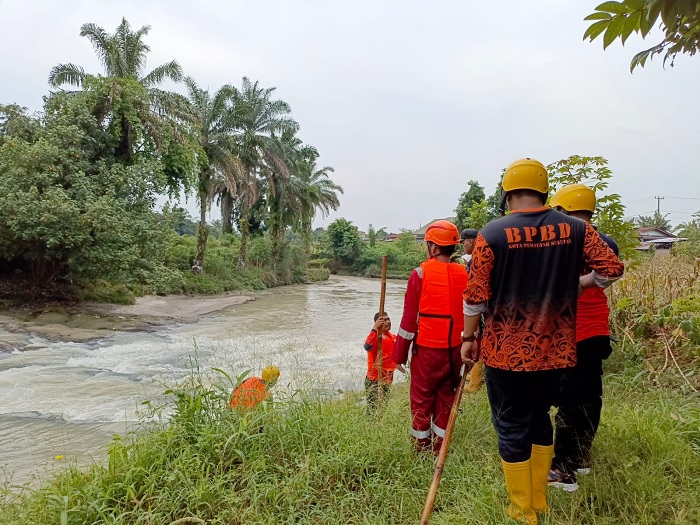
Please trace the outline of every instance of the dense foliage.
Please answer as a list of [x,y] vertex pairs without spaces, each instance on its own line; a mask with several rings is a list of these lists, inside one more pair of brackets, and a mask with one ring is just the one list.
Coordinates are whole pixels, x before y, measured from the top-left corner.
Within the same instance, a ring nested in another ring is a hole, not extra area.
[[680,224],[677,228],[678,237],[685,239],[685,241],[675,244],[673,248],[673,253],[688,259],[695,259],[697,264],[697,259],[700,258],[700,211],[693,214],[693,220]]
[[[72,85],[80,91],[55,91],[46,96],[43,112],[34,116],[14,104],[0,107],[0,278],[18,283],[11,292],[22,289],[21,283],[80,297],[98,281],[126,287],[134,292],[212,291],[274,283],[300,282],[305,279],[307,258],[311,248],[311,224],[318,209],[324,214],[339,207],[338,194],[343,190],[329,179],[333,168],[316,166],[319,153],[295,136],[299,128],[287,103],[271,97],[274,90],[244,78],[240,89],[228,84],[211,94],[187,76],[175,60],[146,71],[148,25],[135,31],[124,19],[112,35],[96,24],[84,24],[80,34],[90,40],[105,72],[101,75],[91,75],[75,64],[59,64],[50,71],[49,82],[53,87]],[[221,205],[223,220],[216,229],[236,239],[236,255],[228,254],[224,265],[205,258],[211,228],[206,221],[206,212],[215,202]],[[163,195],[176,196],[193,192],[201,205],[196,231],[183,210],[168,204],[161,214],[155,211],[156,200]],[[196,235],[196,249],[175,264],[165,256],[182,243],[189,246],[195,239],[180,242],[167,232],[172,228],[182,235]],[[157,88],[165,80],[184,81],[187,96]],[[255,243],[272,247],[262,263],[248,248]],[[265,240],[251,240],[249,236],[262,235],[269,230]]]
[[500,183],[497,187],[495,193],[487,199],[483,187],[477,181],[471,180],[468,183],[468,189],[459,198],[457,206],[454,210],[456,214],[456,224],[460,231],[465,228],[473,228],[479,230],[487,223],[499,217],[498,207],[500,192]]
[[626,261],[634,261],[638,255],[635,249],[639,242],[633,221],[625,220],[625,207],[622,203],[620,195],[615,193],[606,193],[613,172],[607,167],[608,161],[601,157],[587,157],[575,155],[550,164],[547,168],[550,178],[550,195],[562,187],[569,184],[585,184],[596,192],[596,208],[593,218],[593,223],[598,227],[600,231],[612,237],[618,245],[621,258]]
[[672,67],[678,53],[693,56],[700,48],[700,0],[623,0],[621,1],[606,1],[596,7],[595,12],[587,16],[585,20],[593,21],[586,31],[583,38],[593,40],[602,34],[604,50],[617,39],[624,45],[633,32],[645,38],[661,19],[659,24],[664,34],[663,40],[657,44],[636,54],[630,63],[630,72],[639,66],[644,67],[646,61],[656,55],[664,54],[663,65],[670,59]]
[[667,231],[671,231],[671,224],[667,217],[668,215],[661,214],[659,211],[655,211],[652,215],[641,215],[634,219],[635,224],[640,227],[653,227],[663,229]]

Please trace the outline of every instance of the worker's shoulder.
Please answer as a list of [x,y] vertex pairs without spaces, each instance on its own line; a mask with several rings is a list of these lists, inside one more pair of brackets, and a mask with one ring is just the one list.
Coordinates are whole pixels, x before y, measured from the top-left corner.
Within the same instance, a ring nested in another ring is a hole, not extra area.
[[598,233],[602,240],[612,249],[615,254],[619,254],[619,248],[616,242],[611,237],[606,234],[599,231],[598,232]]

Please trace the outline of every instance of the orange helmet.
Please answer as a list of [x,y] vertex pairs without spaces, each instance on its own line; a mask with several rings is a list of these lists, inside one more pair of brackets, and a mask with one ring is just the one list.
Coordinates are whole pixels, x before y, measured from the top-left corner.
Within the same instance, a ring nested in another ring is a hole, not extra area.
[[427,228],[424,239],[427,242],[432,242],[437,245],[442,246],[456,245],[461,243],[459,230],[454,224],[446,220],[437,220]]

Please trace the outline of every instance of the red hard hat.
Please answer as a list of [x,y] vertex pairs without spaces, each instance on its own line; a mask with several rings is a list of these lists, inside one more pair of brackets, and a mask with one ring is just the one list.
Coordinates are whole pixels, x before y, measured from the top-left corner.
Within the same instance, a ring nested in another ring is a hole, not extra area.
[[437,245],[442,246],[456,245],[461,243],[459,229],[452,223],[446,220],[438,220],[433,223],[427,228],[424,239],[427,242],[432,242]]

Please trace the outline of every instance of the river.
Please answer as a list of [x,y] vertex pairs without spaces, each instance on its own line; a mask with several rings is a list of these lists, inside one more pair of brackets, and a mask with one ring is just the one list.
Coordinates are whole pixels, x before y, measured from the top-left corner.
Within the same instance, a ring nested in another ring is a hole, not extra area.
[[[283,373],[275,390],[281,394],[311,388],[334,392],[362,389],[366,359],[362,344],[373,323],[372,318],[378,308],[380,284],[378,280],[332,276],[327,282],[277,288],[254,294],[257,300],[213,313],[193,323],[162,327],[152,332],[120,332],[109,338],[87,343],[51,343],[40,338],[31,340],[35,349],[0,354],[0,470],[0,482],[11,480],[14,485],[43,482],[54,471],[70,463],[82,466],[105,458],[105,448],[114,433],[123,434],[137,420],[142,401],[160,399],[164,390],[191,374],[194,359],[206,374],[216,366],[234,376],[250,370],[256,375],[267,364],[277,364]],[[400,320],[405,282],[391,280],[387,285],[386,308],[394,323],[392,331],[396,332]]]

